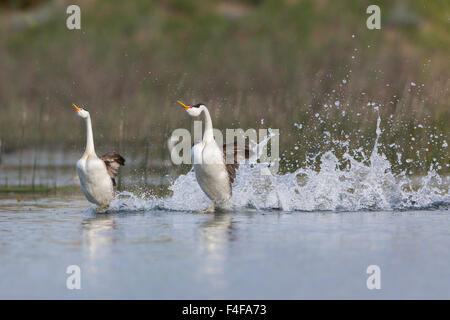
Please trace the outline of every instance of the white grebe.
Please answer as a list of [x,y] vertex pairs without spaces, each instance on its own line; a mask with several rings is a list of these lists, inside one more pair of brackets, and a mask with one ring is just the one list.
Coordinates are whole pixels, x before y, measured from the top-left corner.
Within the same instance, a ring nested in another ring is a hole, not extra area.
[[[195,117],[200,116],[203,112],[205,124],[205,128],[202,141],[197,143],[192,147],[191,152],[192,161],[197,180],[201,188],[205,193],[213,202],[206,210],[202,210],[202,212],[209,212],[214,211],[216,204],[220,206],[225,206],[232,196],[232,183],[234,182],[239,164],[238,157],[244,155],[245,159],[249,159],[249,150],[246,146],[240,153],[236,142],[232,144],[228,145],[219,146],[214,139],[211,117],[208,110],[204,104],[198,104],[187,106],[180,101],[178,101],[190,116]],[[232,153],[233,160],[231,164],[226,163],[227,153]]]
[[87,140],[85,152],[81,158],[76,163],[77,170],[82,190],[88,201],[99,206],[96,210],[101,210],[107,207],[114,197],[115,176],[116,178],[120,165],[125,165],[125,159],[120,155],[114,152],[110,152],[99,158],[95,152],[91,119],[89,112],[73,104],[77,113],[81,118],[85,119],[87,131]]

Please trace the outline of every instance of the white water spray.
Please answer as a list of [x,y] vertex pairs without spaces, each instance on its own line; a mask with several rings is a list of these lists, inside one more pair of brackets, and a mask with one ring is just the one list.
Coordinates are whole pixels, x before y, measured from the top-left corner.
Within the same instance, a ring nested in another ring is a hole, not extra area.
[[[310,167],[301,168],[292,173],[272,175],[261,175],[267,165],[258,164],[254,165],[245,164],[240,167],[233,189],[232,201],[238,208],[249,207],[261,210],[308,211],[326,210],[333,211],[386,210],[419,209],[430,209],[438,207],[447,207],[450,203],[450,177],[440,177],[432,167],[426,176],[411,178],[404,173],[394,174],[385,155],[379,151],[379,139],[382,133],[380,126],[381,120],[378,116],[375,144],[369,157],[363,154],[363,160],[359,161],[347,151],[342,158],[349,163],[344,169],[340,169],[341,163],[332,150],[320,156],[320,167],[318,171]],[[141,198],[129,193],[121,193],[111,204],[112,210],[149,210],[156,209],[188,211],[199,210],[209,207],[210,201],[201,190],[195,178],[195,174],[192,170],[185,175],[180,175],[169,188],[173,192],[172,196],[167,198],[145,197]]]

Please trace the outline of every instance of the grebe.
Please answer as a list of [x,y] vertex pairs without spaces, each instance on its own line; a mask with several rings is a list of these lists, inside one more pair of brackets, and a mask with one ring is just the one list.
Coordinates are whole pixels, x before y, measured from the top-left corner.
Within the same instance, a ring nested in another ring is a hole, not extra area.
[[77,161],[76,165],[82,191],[88,201],[99,206],[96,210],[102,210],[108,207],[114,196],[114,186],[116,185],[115,178],[117,175],[119,167],[125,165],[125,159],[120,155],[114,152],[110,152],[100,157],[96,156],[94,145],[91,117],[88,111],[73,104],[79,117],[85,119],[87,131],[87,140],[85,152],[81,158]]
[[[247,146],[243,150],[239,150],[236,142],[232,144],[220,146],[216,143],[213,134],[213,128],[210,113],[203,103],[187,106],[179,100],[178,102],[186,111],[191,117],[199,117],[203,112],[205,124],[205,128],[203,136],[203,140],[195,144],[191,150],[191,156],[196,178],[202,190],[213,202],[206,210],[200,212],[213,212],[216,206],[223,207],[227,206],[232,195],[232,184],[236,177],[236,172],[239,166],[238,158],[242,158],[242,154],[246,160],[249,158],[249,150]],[[234,159],[231,164],[226,163],[227,157],[227,153],[232,153],[227,159]]]

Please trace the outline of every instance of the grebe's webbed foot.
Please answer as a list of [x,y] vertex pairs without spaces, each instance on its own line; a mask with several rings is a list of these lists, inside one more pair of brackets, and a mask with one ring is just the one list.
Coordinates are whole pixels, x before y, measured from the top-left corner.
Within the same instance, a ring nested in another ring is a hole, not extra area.
[[109,207],[109,204],[104,204],[102,205],[101,205],[94,210],[98,211],[101,211]]
[[213,201],[212,203],[207,209],[195,211],[198,213],[211,213],[215,211],[216,201]]

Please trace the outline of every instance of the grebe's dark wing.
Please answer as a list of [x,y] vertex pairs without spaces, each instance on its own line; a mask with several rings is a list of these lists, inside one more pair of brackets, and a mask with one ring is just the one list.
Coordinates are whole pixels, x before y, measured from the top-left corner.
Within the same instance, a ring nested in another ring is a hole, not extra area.
[[233,143],[223,145],[223,156],[229,179],[230,185],[233,183],[236,177],[236,172],[239,167],[239,163],[249,158],[251,153],[246,145],[244,148],[238,148],[237,141]]
[[122,156],[115,152],[110,152],[100,157],[100,159],[104,161],[105,165],[106,165],[107,171],[112,180],[114,186],[116,186],[115,177],[117,176],[119,167],[125,165],[125,160]]

